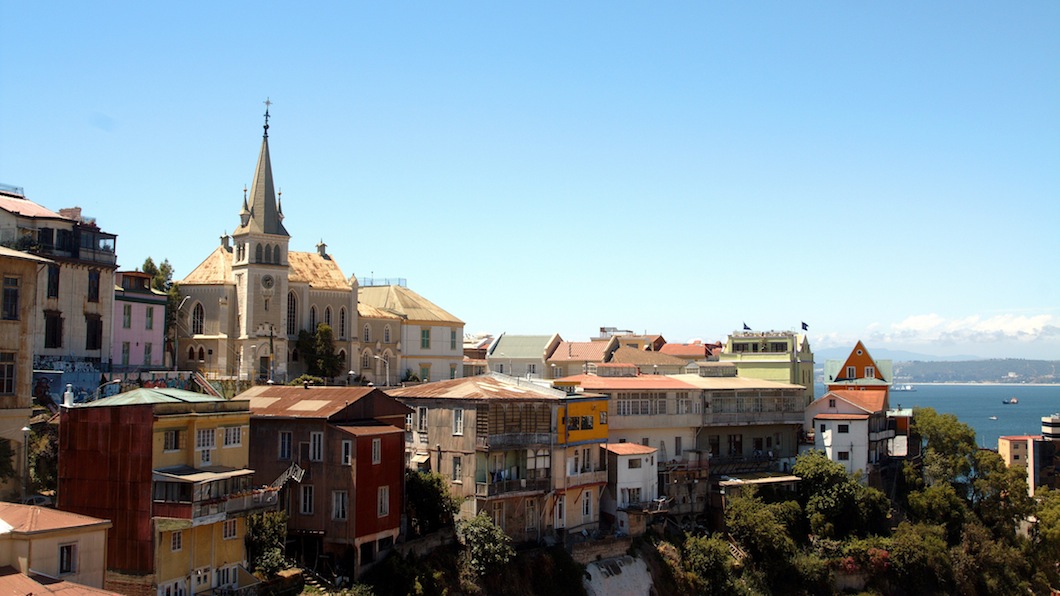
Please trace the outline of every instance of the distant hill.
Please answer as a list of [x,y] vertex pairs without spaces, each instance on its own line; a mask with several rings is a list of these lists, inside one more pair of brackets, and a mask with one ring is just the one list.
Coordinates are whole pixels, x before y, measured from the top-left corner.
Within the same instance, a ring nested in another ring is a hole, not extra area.
[[[900,350],[891,350],[884,348],[874,348],[868,344],[869,353],[876,359],[887,359],[897,362],[928,361],[975,361],[982,360],[982,358],[972,355],[939,356]],[[853,346],[841,348],[828,348],[814,351],[814,361],[821,369],[826,360],[845,360],[849,355]]]
[[894,366],[895,382],[906,383],[967,382],[1020,383],[1060,383],[1060,361],[1013,359],[987,359],[981,360],[948,362],[938,361],[895,361]]

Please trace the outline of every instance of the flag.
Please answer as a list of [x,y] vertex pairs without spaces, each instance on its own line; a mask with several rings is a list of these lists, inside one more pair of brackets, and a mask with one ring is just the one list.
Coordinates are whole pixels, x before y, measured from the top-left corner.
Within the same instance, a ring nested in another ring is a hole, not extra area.
[[743,330],[751,330],[751,326],[750,328],[744,321],[743,326]]
[[808,329],[808,324],[804,322],[802,322],[801,325],[803,331],[807,331]]

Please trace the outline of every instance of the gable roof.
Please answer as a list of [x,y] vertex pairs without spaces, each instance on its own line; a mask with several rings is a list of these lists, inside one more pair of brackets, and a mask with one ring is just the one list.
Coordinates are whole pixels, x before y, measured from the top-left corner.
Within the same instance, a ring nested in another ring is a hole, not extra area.
[[666,354],[684,359],[688,359],[699,360],[704,359],[710,355],[710,351],[707,346],[701,343],[683,344],[668,343],[659,348],[659,353]]
[[358,288],[358,297],[359,301],[399,316],[409,321],[420,322],[438,322],[464,324],[462,321],[415,292],[403,286],[395,285],[386,286],[370,286]]
[[887,391],[883,388],[878,389],[852,390],[837,389],[829,391],[806,407],[820,409],[822,403],[827,404],[827,399],[839,399],[869,414],[886,411],[888,407]]
[[377,387],[349,386],[310,387],[281,385],[258,385],[238,395],[239,399],[249,399],[251,412],[254,417],[282,418],[329,419],[340,414],[349,419],[365,419],[404,415],[410,411],[407,407],[391,399]]
[[626,346],[622,346],[615,350],[609,362],[619,364],[631,364],[641,366],[651,366],[653,365],[683,367],[687,364],[687,360],[660,352],[642,350]]
[[290,283],[305,283],[314,289],[339,290],[351,290],[351,283],[344,276],[336,261],[329,255],[325,257],[316,252],[300,252],[292,251],[288,253],[289,274],[288,279]]
[[[876,360],[869,353],[863,342],[859,340],[844,361],[830,360],[826,361],[824,369],[826,384],[888,385],[892,378],[892,360]],[[864,373],[867,366],[874,367],[874,377],[865,377]],[[854,367],[856,375],[853,379],[846,376],[847,367]]]
[[4,192],[0,194],[0,209],[16,215],[32,218],[39,218],[64,220],[74,223],[75,220],[71,219],[44,207],[24,197]]
[[107,407],[141,405],[151,405],[171,403],[195,403],[226,402],[231,401],[223,398],[176,388],[139,388],[121,393],[76,406],[77,408],[96,407]]
[[218,246],[207,256],[205,260],[192,270],[180,283],[181,285],[188,284],[202,284],[207,285],[217,284],[234,283],[231,270],[231,253],[223,246]]
[[558,340],[558,335],[516,335],[502,334],[492,345],[487,353],[487,358],[493,357],[503,359],[517,358],[528,359],[544,359],[549,355],[547,351],[554,341]]
[[566,397],[566,392],[541,386],[506,375],[491,372],[478,376],[433,382],[420,385],[386,390],[388,395],[398,398],[463,399],[470,400],[518,400],[522,401],[559,400]]
[[607,341],[568,342],[562,341],[548,358],[549,361],[562,362],[603,362],[617,346],[617,340],[613,337]]
[[402,318],[395,314],[391,313],[379,308],[362,302],[358,302],[358,316],[362,318],[377,319],[388,319],[399,320]]

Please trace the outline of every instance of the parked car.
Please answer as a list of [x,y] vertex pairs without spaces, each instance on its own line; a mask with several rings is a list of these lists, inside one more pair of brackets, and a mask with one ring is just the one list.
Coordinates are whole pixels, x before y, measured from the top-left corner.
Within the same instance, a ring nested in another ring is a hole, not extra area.
[[51,497],[45,495],[36,494],[27,497],[23,499],[22,504],[48,507],[52,507],[54,503]]

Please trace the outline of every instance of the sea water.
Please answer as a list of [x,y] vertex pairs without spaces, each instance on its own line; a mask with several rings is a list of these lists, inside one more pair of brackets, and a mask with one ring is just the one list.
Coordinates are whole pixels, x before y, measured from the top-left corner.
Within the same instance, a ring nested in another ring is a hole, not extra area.
[[[972,427],[976,431],[977,445],[997,450],[999,436],[1041,435],[1041,418],[1060,412],[1060,385],[996,384],[912,384],[914,391],[891,391],[889,398],[891,408],[907,408],[930,407],[941,413],[955,414],[959,421]],[[823,385],[817,385],[815,396],[820,397],[826,392]],[[1017,398],[1018,404],[1003,404],[1013,398]]]

